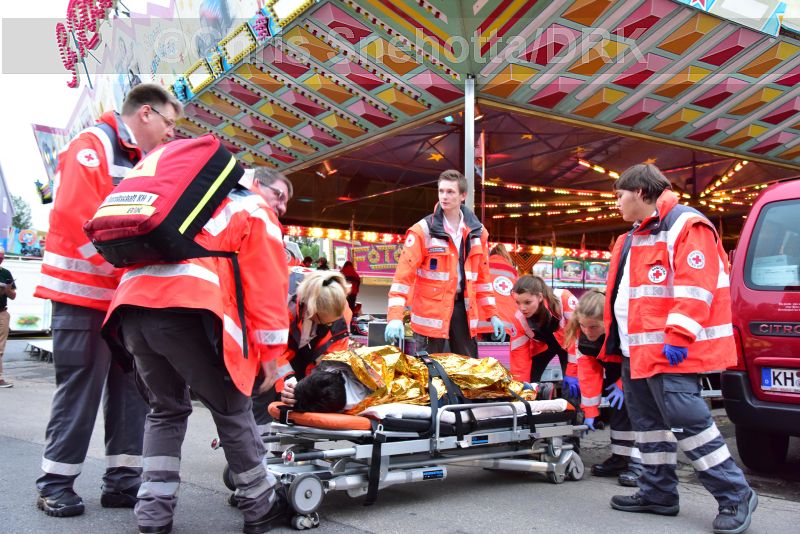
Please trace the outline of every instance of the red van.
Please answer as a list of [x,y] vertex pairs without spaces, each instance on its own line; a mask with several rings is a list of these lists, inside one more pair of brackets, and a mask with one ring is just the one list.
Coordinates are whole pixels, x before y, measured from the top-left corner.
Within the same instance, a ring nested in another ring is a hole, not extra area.
[[772,471],[785,461],[790,436],[800,436],[800,180],[773,185],[763,191],[753,206],[744,226],[733,259],[731,279],[731,290],[734,332],[737,343],[738,363],[722,374],[722,392],[727,413],[735,428],[737,445],[743,463],[753,470]]

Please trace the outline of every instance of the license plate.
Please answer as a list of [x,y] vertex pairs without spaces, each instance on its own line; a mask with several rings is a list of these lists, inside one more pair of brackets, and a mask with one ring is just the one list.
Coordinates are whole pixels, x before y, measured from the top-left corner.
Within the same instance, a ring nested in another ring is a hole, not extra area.
[[762,368],[761,388],[765,391],[774,391],[781,392],[800,393],[800,370],[795,369],[773,368]]

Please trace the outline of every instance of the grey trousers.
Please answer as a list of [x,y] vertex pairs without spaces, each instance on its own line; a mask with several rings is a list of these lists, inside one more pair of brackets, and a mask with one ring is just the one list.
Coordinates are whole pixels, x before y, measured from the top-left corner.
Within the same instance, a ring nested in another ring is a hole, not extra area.
[[275,499],[274,486],[277,480],[267,472],[264,461],[265,450],[253,417],[250,398],[239,391],[230,378],[219,350],[210,342],[205,330],[208,320],[202,315],[210,312],[128,308],[122,310],[122,339],[127,349],[134,355],[138,371],[149,392],[150,412],[147,416],[144,438],[143,479],[135,511],[139,526],[163,526],[171,521],[177,502],[181,449],[192,407],[189,396],[189,388],[210,411],[223,444],[223,449],[235,483],[237,502],[246,522],[258,519],[267,513]]
[[639,489],[649,501],[668,506],[678,503],[676,466],[678,446],[689,457],[701,483],[717,500],[720,506],[737,505],[746,501],[750,494],[750,488],[741,470],[730,455],[724,439],[720,433],[701,394],[699,374],[666,373],[643,379],[632,379],[630,375],[630,360],[623,357],[622,371],[625,400],[641,456],[642,470],[638,480]]
[[102,397],[105,424],[106,470],[103,479],[103,492],[119,492],[139,485],[141,479],[142,439],[147,406],[135,385],[133,372],[126,372],[111,356],[111,352],[99,333],[106,313],[99,310],[53,302],[53,357],[57,389],[53,398],[50,418],[46,431],[46,443],[42,463],[43,474],[36,480],[37,488],[41,495],[50,496],[72,487],[85,459]]
[[471,336],[469,326],[464,300],[462,299],[457,299],[454,304],[453,312],[451,317],[448,338],[436,338],[424,336],[414,333],[414,339],[417,352],[427,351],[430,354],[437,353],[445,352],[445,342],[448,342],[450,352],[474,358],[478,357],[477,339]]

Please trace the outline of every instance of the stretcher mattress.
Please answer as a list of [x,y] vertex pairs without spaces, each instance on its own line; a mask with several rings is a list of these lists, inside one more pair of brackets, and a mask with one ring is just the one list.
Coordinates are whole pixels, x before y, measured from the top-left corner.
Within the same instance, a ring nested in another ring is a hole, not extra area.
[[[289,412],[288,419],[292,424],[327,430],[371,430],[376,421],[380,421],[387,430],[423,432],[430,428],[431,407],[398,403],[393,403],[369,408],[359,415],[350,415],[331,413]],[[512,405],[478,407],[461,412],[462,424],[469,424],[470,431],[494,428],[510,427],[513,423],[513,413],[516,408],[518,423],[523,424],[528,414],[523,402],[516,402]],[[541,401],[529,401],[535,424],[573,422],[575,415],[575,409],[564,399]],[[453,411],[445,410],[440,417],[442,433],[447,434],[456,434],[456,416]],[[269,414],[280,421],[280,411],[284,404],[276,402],[269,405]]]

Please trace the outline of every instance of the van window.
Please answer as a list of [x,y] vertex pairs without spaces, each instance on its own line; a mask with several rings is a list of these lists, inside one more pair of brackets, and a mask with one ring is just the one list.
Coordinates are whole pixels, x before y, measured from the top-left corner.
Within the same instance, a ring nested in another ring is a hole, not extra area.
[[768,204],[761,210],[749,243],[745,265],[745,284],[752,289],[773,290],[800,290],[800,200],[788,200]]

